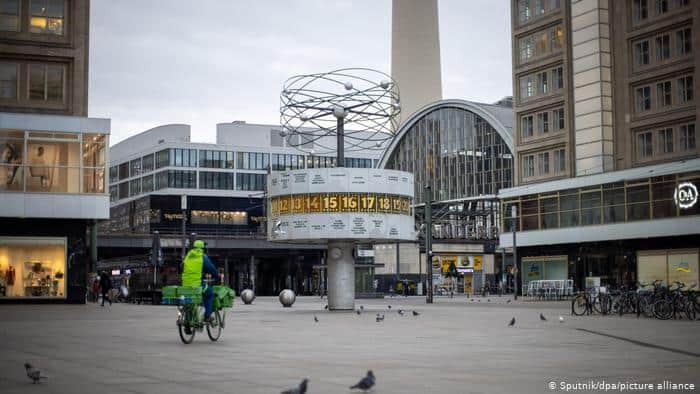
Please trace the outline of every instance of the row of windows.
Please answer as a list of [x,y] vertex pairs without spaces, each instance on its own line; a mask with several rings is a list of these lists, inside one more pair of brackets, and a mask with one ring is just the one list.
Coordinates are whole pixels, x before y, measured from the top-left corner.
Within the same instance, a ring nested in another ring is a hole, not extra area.
[[532,154],[524,155],[522,159],[522,175],[524,179],[539,177],[546,177],[552,175],[561,174],[566,171],[566,154],[564,148]]
[[[35,101],[41,101],[58,103],[62,103],[64,99],[65,73],[65,66],[61,64],[51,63],[32,63],[0,62],[0,99],[15,100],[19,98]],[[19,81],[22,75],[27,75],[28,80],[27,84],[28,88],[24,95],[19,90]],[[19,70],[24,70],[21,74]]]
[[234,169],[234,152],[230,151],[223,151],[203,150],[199,150],[199,167],[206,168],[211,168]]
[[520,64],[524,63],[533,59],[542,57],[562,50],[564,34],[561,25],[558,25],[529,35],[519,39]]
[[[166,170],[157,173],[110,186],[110,201],[114,202],[117,200],[149,193],[153,191],[168,188],[197,189],[196,171]],[[201,171],[199,175],[199,189],[220,190],[234,190],[234,173],[224,172],[209,172]],[[236,181],[235,190],[258,191],[265,190],[266,174],[236,173],[235,177]]]
[[539,17],[560,9],[561,5],[561,0],[518,0],[518,8],[519,22],[521,25]]
[[[157,169],[169,166],[182,167],[197,167],[198,162],[200,168],[211,168],[234,169],[234,152],[228,151],[199,150],[199,162],[197,158],[197,149],[166,149],[140,158],[110,167],[110,182],[115,183],[119,180],[124,180],[128,178],[141,175]],[[309,168],[322,168],[335,167],[335,157],[310,156],[283,154],[237,152],[237,169],[265,170],[271,165],[271,170],[287,170]],[[353,168],[372,168],[375,163],[372,159],[354,158],[345,157],[345,166]],[[272,162],[268,162],[271,156]]]
[[292,170],[304,168],[304,160],[305,160],[303,155],[279,154],[271,154],[271,169],[274,171]]
[[[31,0],[29,24],[29,32],[37,34],[41,34],[64,35],[65,8],[65,0]],[[21,28],[21,10],[22,0],[2,0],[0,3],[0,31],[20,32]]]
[[658,156],[672,154],[676,152],[696,151],[696,146],[695,123],[689,123],[671,127],[664,127],[657,130],[647,130],[636,133],[637,159],[642,160]]
[[521,117],[520,121],[521,139],[526,140],[524,139],[532,138],[536,135],[538,137],[544,137],[565,130],[566,126],[565,116],[563,107],[553,109],[550,111],[539,112],[535,114],[526,115]]
[[[667,61],[692,54],[692,31],[689,27],[674,31],[676,33],[665,33],[652,38],[647,38],[637,41],[633,44],[634,60],[635,67],[647,66],[653,64],[660,64]],[[653,42],[653,63],[651,54],[652,50],[651,46]]]
[[227,190],[234,190],[234,174],[229,172],[209,172],[199,171],[199,188],[202,189]]
[[191,210],[190,215],[192,224],[223,225],[248,225],[248,216],[246,211],[215,211]]
[[635,89],[635,113],[641,113],[653,110],[656,111],[666,109],[673,105],[682,105],[694,100],[694,83],[692,75],[686,75],[674,80],[660,81],[655,84],[637,87]]
[[[633,0],[632,20],[636,24],[644,23],[651,19],[661,16],[672,10],[688,6],[691,0]],[[650,4],[652,8],[650,11]]]
[[520,99],[523,100],[544,96],[561,91],[564,86],[564,82],[563,67],[560,66],[555,68],[530,74],[520,77],[519,81],[520,91]]
[[689,181],[697,185],[700,180],[700,173],[656,177],[599,185],[591,187],[572,189],[526,196],[517,199],[504,201],[502,205],[502,218],[507,218],[501,228],[505,231],[512,229],[511,208],[515,204],[517,214],[515,224],[518,231],[540,230],[602,224],[619,223],[700,214],[700,204],[688,209],[679,209],[674,202],[674,192],[680,183]]

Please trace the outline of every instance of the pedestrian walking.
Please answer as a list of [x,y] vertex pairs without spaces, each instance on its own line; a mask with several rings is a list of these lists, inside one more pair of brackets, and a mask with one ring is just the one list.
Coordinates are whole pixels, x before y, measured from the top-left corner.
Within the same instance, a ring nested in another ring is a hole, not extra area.
[[104,307],[105,298],[109,301],[111,307],[112,301],[106,296],[112,288],[112,283],[111,279],[107,273],[104,270],[100,275],[100,288],[102,296],[102,302],[101,306]]

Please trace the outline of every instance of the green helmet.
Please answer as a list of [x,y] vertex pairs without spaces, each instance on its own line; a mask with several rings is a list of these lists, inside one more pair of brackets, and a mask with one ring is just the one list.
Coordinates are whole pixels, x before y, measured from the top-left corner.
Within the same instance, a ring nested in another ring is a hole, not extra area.
[[205,245],[204,241],[200,240],[196,240],[193,245],[194,248],[197,249],[202,249],[206,246]]

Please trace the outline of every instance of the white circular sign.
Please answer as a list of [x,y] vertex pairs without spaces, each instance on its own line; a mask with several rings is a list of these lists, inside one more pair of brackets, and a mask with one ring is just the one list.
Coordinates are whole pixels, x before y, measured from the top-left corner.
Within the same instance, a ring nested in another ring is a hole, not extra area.
[[697,203],[698,197],[698,191],[696,187],[693,183],[685,182],[678,185],[674,192],[674,200],[677,205],[682,209],[688,209],[692,207]]

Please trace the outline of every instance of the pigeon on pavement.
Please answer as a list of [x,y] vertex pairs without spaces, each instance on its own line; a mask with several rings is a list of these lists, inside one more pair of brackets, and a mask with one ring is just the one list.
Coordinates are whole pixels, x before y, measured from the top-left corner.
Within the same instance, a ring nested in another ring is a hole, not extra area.
[[388,309],[391,309],[392,308],[391,305],[388,305]]
[[562,323],[564,322],[564,320],[563,316],[560,315],[559,318],[559,322]]
[[317,324],[319,321],[316,315],[314,315],[314,320]]
[[490,299],[487,299],[487,302],[490,302]]
[[509,299],[505,302],[508,303],[512,302],[511,301],[511,299]]
[[547,320],[543,314],[541,312],[539,315],[540,320],[543,321],[547,321]]
[[25,363],[24,366],[26,370],[27,376],[32,380],[34,384],[39,383],[41,379],[48,379],[48,377],[42,374],[42,371],[33,367],[30,363]]
[[402,316],[404,315],[404,311],[400,309],[398,310],[398,314]]
[[364,306],[362,305],[360,305],[360,310],[363,310],[364,308]]
[[367,391],[369,390],[375,385],[376,381],[375,377],[372,371],[373,370],[368,370],[367,375],[361,379],[358,383],[350,387],[350,389],[359,389],[363,391]]
[[307,391],[308,379],[303,379],[303,380],[298,387],[295,387],[281,392],[281,394],[305,394]]
[[420,313],[414,310],[413,312],[412,310],[412,315],[415,316],[419,316],[420,314]]
[[517,320],[513,317],[510,322],[508,326],[514,326],[516,321]]
[[384,320],[385,316],[383,314],[381,315],[378,314],[376,317],[376,322],[382,322]]
[[362,313],[360,309],[358,309],[357,311],[356,309],[356,314],[359,315]]
[[328,310],[329,307],[327,303],[324,308],[324,310]]

